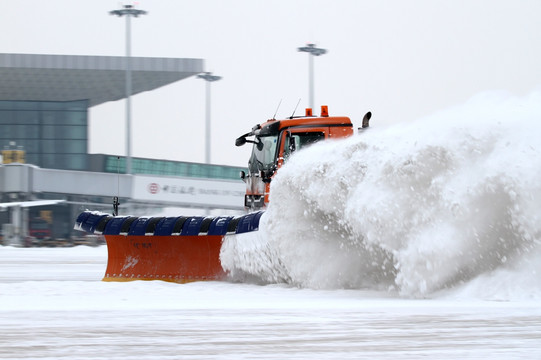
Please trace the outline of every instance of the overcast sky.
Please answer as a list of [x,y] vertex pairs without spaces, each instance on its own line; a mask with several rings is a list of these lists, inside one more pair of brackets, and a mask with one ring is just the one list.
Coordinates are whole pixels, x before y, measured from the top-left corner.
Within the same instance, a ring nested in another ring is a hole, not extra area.
[[[300,98],[299,113],[308,105],[308,54],[297,52],[297,48],[311,41],[328,50],[328,54],[315,58],[315,107],[328,104],[331,115],[349,115],[357,128],[364,113],[369,110],[373,112],[372,126],[386,126],[398,122],[410,122],[439,110],[461,103],[481,91],[505,90],[519,96],[529,93],[541,85],[541,0],[415,0],[371,1],[357,0],[197,0],[141,0],[137,6],[149,13],[132,21],[132,55],[146,57],[205,58],[205,68],[224,78],[212,84],[212,163],[246,166],[249,149],[234,147],[235,138],[274,115],[278,102],[282,101],[277,117],[289,116]],[[1,0],[0,5],[1,52],[12,53],[121,56],[125,53],[125,20],[109,15],[108,11],[120,8],[123,2],[107,0],[80,1],[66,0]],[[204,162],[205,82],[194,77],[133,97],[133,156]],[[90,153],[124,154],[124,101],[120,100],[90,108]]]

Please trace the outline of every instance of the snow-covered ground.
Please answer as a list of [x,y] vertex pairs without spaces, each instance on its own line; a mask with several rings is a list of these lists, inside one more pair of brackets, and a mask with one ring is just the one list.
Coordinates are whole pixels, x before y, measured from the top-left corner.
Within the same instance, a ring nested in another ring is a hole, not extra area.
[[107,247],[82,247],[53,249],[0,247],[0,358],[73,359],[270,358],[275,359],[389,359],[540,359],[541,351],[541,93],[519,99],[500,93],[480,94],[463,105],[411,124],[379,129],[375,126],[361,135],[335,142],[329,141],[294,154],[272,183],[271,205],[262,218],[259,231],[225,238],[221,254],[222,266],[231,272],[232,281],[177,284],[158,281],[102,282],[107,260]]
[[442,359],[489,358],[494,359],[541,358],[541,307],[538,300],[494,301],[463,297],[458,293],[431,299],[405,299],[392,292],[364,290],[314,290],[282,285],[259,285],[223,282],[199,282],[182,285],[158,281],[140,281],[120,283],[102,282],[107,256],[106,246],[92,248],[80,246],[73,248],[22,248],[0,247],[0,358],[51,359],[115,359],[228,358],[318,359],[367,358],[417,359],[423,357]]

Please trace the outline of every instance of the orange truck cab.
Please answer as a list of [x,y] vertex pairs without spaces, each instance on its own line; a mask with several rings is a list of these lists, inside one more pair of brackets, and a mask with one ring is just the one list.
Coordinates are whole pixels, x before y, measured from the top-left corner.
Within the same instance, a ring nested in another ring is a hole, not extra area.
[[312,116],[312,109],[307,108],[305,116],[293,117],[282,120],[271,119],[262,124],[255,125],[250,132],[243,135],[236,139],[235,146],[241,146],[247,143],[253,143],[253,148],[248,164],[248,175],[241,171],[241,178],[246,184],[245,206],[247,210],[259,210],[266,207],[269,201],[270,183],[276,172],[287,160],[292,153],[321,140],[351,136],[353,132],[353,126],[349,117],[329,117],[328,106],[322,106],[320,117]]

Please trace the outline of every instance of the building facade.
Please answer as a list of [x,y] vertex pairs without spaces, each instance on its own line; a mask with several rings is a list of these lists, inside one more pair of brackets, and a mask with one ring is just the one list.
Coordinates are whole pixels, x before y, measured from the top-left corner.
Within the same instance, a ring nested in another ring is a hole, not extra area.
[[88,148],[88,101],[83,99],[78,101],[0,101],[0,150],[24,150],[24,162],[46,168],[74,170],[87,170],[88,166],[87,158]]
[[243,184],[237,175],[242,168],[165,160],[132,158],[132,174],[126,176],[126,159],[120,156],[101,154],[88,154],[88,108],[105,102],[123,99],[126,95],[125,81],[127,61],[131,63],[132,95],[157,88],[204,72],[203,59],[140,58],[89,56],[15,54],[0,54],[0,150],[5,158],[0,167],[0,230],[6,225],[18,239],[47,228],[53,238],[65,238],[73,235],[73,224],[76,214],[85,209],[111,209],[112,196],[119,196],[123,211],[144,211],[149,206],[155,209],[174,206],[191,207],[202,209],[242,209]]

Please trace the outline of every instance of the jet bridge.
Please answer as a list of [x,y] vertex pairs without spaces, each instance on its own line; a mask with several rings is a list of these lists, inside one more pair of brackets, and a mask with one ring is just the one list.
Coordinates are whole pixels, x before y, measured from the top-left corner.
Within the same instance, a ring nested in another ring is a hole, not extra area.
[[69,223],[70,227],[77,215],[86,209],[100,209],[112,212],[112,199],[117,196],[120,200],[120,215],[138,215],[138,210],[148,213],[150,208],[156,211],[168,207],[229,210],[240,213],[244,210],[243,203],[245,184],[240,180],[209,179],[166,176],[134,175],[50,169],[41,168],[27,164],[0,164],[0,210],[8,208],[10,225],[6,229],[7,235],[12,234],[12,243],[20,245],[21,239],[28,235],[28,212],[31,207],[60,206],[69,208],[63,214],[64,219],[55,218],[56,221]]

